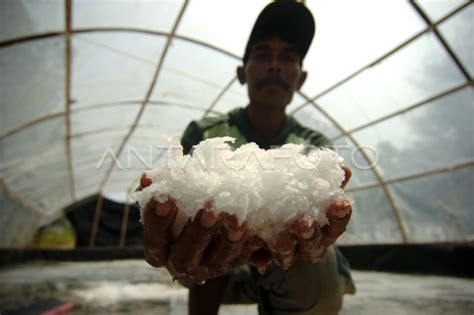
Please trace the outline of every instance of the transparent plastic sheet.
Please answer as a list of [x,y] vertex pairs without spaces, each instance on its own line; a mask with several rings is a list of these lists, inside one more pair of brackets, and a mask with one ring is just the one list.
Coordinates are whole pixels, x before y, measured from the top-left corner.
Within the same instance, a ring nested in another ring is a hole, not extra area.
[[138,104],[112,104],[108,106],[84,109],[74,112],[71,116],[71,130],[72,134],[71,143],[71,150],[73,158],[73,172],[75,177],[77,198],[81,199],[97,192],[99,185],[103,178],[121,143],[133,124],[137,115],[140,105]]
[[444,49],[432,33],[419,38],[408,46],[377,65],[367,70],[330,93],[317,100],[320,105],[342,125],[348,130],[407,107],[465,82],[464,78]]
[[23,247],[29,244],[36,230],[40,218],[40,214],[30,209],[25,207],[12,198],[4,189],[1,185],[0,194],[0,201],[1,205],[0,218],[0,235],[3,235],[0,239],[0,247]]
[[309,71],[307,80],[301,89],[312,97],[378,58],[427,26],[408,1],[379,1],[373,0],[351,1],[330,1],[308,0],[306,4],[312,11],[316,21],[316,33],[302,67]]
[[95,131],[99,131],[111,129],[122,129],[129,130],[133,124],[140,108],[140,104],[111,104],[108,106],[98,106],[94,108],[90,107],[82,110],[73,112],[71,115],[71,133],[74,135],[84,133],[92,133]]
[[353,136],[361,143],[372,148],[378,155],[378,165],[382,171],[385,179],[390,179],[419,173],[442,167],[448,166],[474,159],[474,143],[472,139],[474,128],[472,121],[474,114],[473,89],[468,87],[460,91],[427,104],[406,113],[357,132]]
[[219,100],[213,109],[218,112],[224,114],[237,107],[244,107],[248,105],[249,99],[248,101],[247,86],[245,85],[241,85],[237,79],[226,92]]
[[466,2],[465,0],[454,0],[444,1],[422,0],[416,0],[425,13],[434,21],[438,20],[447,14]]
[[175,39],[170,47],[168,51],[158,79],[158,83],[153,92],[151,98],[153,100],[165,101],[191,104],[205,109],[209,107],[219,94],[235,75],[236,69],[238,64],[236,60],[219,52],[206,47],[183,40]]
[[196,1],[190,1],[188,5],[178,28],[177,34],[193,38],[208,43],[215,45],[238,55],[243,55],[246,43],[254,23],[258,15],[264,6],[269,2],[265,0],[257,0],[244,2],[237,0],[218,1],[208,0],[198,0]]
[[142,101],[148,91],[161,55],[165,41],[164,37],[145,34],[122,32],[109,33],[75,34],[72,38],[73,57],[72,72],[72,92],[73,106],[81,106],[107,102],[108,103],[127,100]]
[[60,32],[65,29],[64,22],[64,16],[65,12],[64,5],[64,1],[50,0],[37,1],[17,0],[2,0],[0,3],[0,41],[36,34],[40,34],[48,32]]
[[[142,127],[146,127],[144,130],[148,132],[150,141],[152,144],[155,140],[152,138],[156,137],[156,140],[160,139],[165,139],[169,137],[181,137],[188,124],[193,120],[199,120],[204,114],[203,110],[187,108],[175,105],[163,106],[164,105],[147,104],[144,111],[139,124]],[[132,141],[135,136],[136,130],[132,137]]]
[[80,1],[73,1],[73,28],[80,28],[115,27],[137,28],[168,32],[170,31],[181,8],[183,1],[179,0],[168,1],[158,0],[136,1],[104,1],[82,0]]
[[347,227],[347,234],[345,237],[350,243],[357,244],[397,243],[403,242],[400,230],[394,215],[391,209],[385,193],[381,187],[374,188],[353,192],[348,194],[354,201],[352,216]]
[[64,54],[64,40],[61,36],[42,40],[29,42],[10,46],[0,49],[0,114],[0,134],[39,118],[52,114],[65,111],[65,77]]
[[76,198],[79,200],[90,195],[95,194],[99,191],[99,186],[105,175],[108,168],[113,161],[117,151],[126,134],[127,134],[130,128],[120,130],[100,132],[95,134],[85,135],[71,138],[71,151],[73,155],[73,172],[75,180]]
[[410,241],[421,242],[460,241],[474,240],[474,213],[472,203],[472,189],[474,185],[474,168],[471,167],[402,182],[391,184],[390,187],[396,197],[397,203],[404,218],[409,232]]
[[104,191],[107,195],[122,196],[120,201],[124,202],[126,194],[135,190],[138,185],[140,176],[145,172],[151,169],[159,167],[166,167],[166,163],[169,152],[168,149],[168,143],[158,130],[141,127],[136,129],[133,135],[127,143],[120,157],[119,162],[115,166],[107,183],[104,188]]
[[12,191],[34,207],[48,215],[54,215],[64,206],[72,202],[72,197],[70,193],[65,140],[65,125],[64,116],[43,122],[1,140],[0,144],[1,152],[1,161],[0,172],[2,178]]
[[291,102],[287,105],[286,109],[286,113],[288,114],[292,114],[294,110],[298,108],[302,105],[306,103],[306,99],[298,93],[295,93]]
[[311,104],[304,107],[293,116],[303,125],[316,131],[320,132],[330,139],[335,137],[341,134],[341,131],[328,119],[317,109]]
[[461,11],[443,23],[439,26],[440,33],[444,36],[448,43],[457,55],[472,77],[474,74],[474,42],[472,38],[474,34],[474,6],[471,5]]

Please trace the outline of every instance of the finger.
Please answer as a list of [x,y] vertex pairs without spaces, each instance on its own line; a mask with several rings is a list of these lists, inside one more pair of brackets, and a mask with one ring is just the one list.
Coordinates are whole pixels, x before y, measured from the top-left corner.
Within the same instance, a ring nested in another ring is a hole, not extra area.
[[293,222],[290,227],[297,241],[296,249],[297,255],[305,260],[313,263],[317,262],[321,258],[325,251],[325,246],[321,244],[322,236],[322,232],[318,223],[314,219],[306,215],[301,218]]
[[140,181],[140,185],[144,188],[150,186],[152,183],[151,179],[147,177],[146,173],[145,173],[141,176]]
[[172,247],[169,259],[169,262],[173,270],[178,274],[189,274],[197,268],[201,261],[204,252],[212,238],[214,237],[220,226],[220,218],[212,212],[203,209],[198,212],[193,221],[191,218],[186,224]]
[[272,253],[273,261],[279,266],[283,269],[286,270],[294,263],[295,259],[295,251],[296,241],[289,231],[286,230],[279,233],[270,244],[270,249]]
[[328,224],[323,229],[323,243],[328,246],[335,242],[338,237],[346,230],[346,227],[351,217],[352,209],[350,201],[344,198],[336,199],[329,207],[327,212]]
[[249,259],[249,264],[253,266],[257,269],[260,274],[263,274],[272,261],[272,254],[270,250],[269,250],[267,246],[265,246],[252,253]]
[[157,267],[165,266],[167,264],[171,240],[172,234],[172,229],[177,210],[174,201],[170,199],[164,203],[157,202],[152,198],[145,208],[144,211],[144,248],[145,260],[151,265]]
[[218,274],[216,274],[212,275],[206,265],[199,265],[193,272],[191,276],[190,277],[193,282],[199,285],[203,285],[208,279],[218,276]]
[[140,191],[144,188],[150,186],[152,183],[151,179],[148,178],[146,174],[147,173],[143,173],[140,179],[140,183],[138,187],[137,187],[135,191]]
[[209,269],[210,273],[216,273],[220,274],[223,273],[230,268],[232,263],[235,259],[241,253],[245,240],[244,236],[248,228],[247,222],[245,222],[241,225],[238,225],[238,222],[235,216],[225,216],[223,219],[223,225],[221,229],[221,234],[215,238],[211,245],[208,249],[206,253],[207,258],[206,263]]
[[348,183],[352,175],[352,172],[350,168],[344,165],[341,165],[341,167],[344,171],[345,172],[345,176],[343,182],[341,184],[341,188],[344,189]]

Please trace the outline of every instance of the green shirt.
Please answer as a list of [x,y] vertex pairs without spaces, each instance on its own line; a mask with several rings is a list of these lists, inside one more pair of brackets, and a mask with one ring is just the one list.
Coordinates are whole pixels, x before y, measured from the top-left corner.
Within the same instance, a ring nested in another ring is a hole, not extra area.
[[316,147],[329,146],[330,142],[325,136],[318,132],[303,126],[291,116],[288,116],[276,136],[269,141],[255,135],[248,119],[244,108],[236,108],[227,114],[216,117],[211,117],[205,118],[199,121],[192,121],[188,126],[185,131],[181,141],[185,154],[188,154],[193,146],[206,139],[215,137],[230,136],[237,140],[231,145],[235,148],[239,147],[243,144],[250,142],[254,142],[261,148],[268,149],[288,143],[312,145]]

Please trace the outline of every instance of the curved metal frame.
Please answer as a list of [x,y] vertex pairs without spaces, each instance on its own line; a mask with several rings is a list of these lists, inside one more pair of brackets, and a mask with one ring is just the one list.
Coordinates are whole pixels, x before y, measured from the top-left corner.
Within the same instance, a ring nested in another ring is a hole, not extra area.
[[65,122],[66,128],[65,147],[67,159],[68,177],[69,189],[71,197],[73,202],[76,202],[75,186],[75,182],[73,172],[70,137],[71,139],[71,70],[72,66],[71,51],[71,40],[72,18],[72,5],[71,0],[65,0],[65,8],[66,12],[65,17],[65,24],[66,28],[64,36],[65,44],[65,74],[66,78],[65,91],[65,98],[66,102],[65,107]]
[[[400,177],[392,178],[394,179],[385,180],[385,184],[391,184],[415,179],[447,172],[451,172],[460,169],[474,167],[474,160],[469,161],[456,164],[427,171],[415,174]],[[356,187],[347,189],[347,192],[351,192],[360,191],[367,189],[374,188],[379,186],[379,182],[374,182],[366,184]]]
[[[118,31],[142,33],[168,37],[158,66],[145,99],[140,102],[141,106],[139,113],[117,152],[119,156],[124,146],[135,130],[146,105],[151,102],[149,98],[157,81],[162,65],[172,39],[179,39],[187,41],[212,49],[229,56],[240,60],[239,56],[210,44],[184,36],[177,35],[176,30],[188,4],[187,0],[184,3],[175,21],[173,28],[170,33],[128,28],[113,28],[71,29],[71,17],[72,9],[71,0],[65,0],[66,8],[66,27],[65,32],[52,32],[30,36],[27,36],[0,42],[0,48],[15,44],[56,36],[65,36],[66,46],[66,104],[65,112],[51,114],[31,121],[20,127],[8,131],[0,136],[1,139],[43,121],[64,115],[66,124],[66,152],[68,156],[68,170],[70,177],[70,188],[73,192],[74,197],[74,182],[72,170],[70,140],[71,136],[70,116],[76,109],[71,108],[70,95],[71,64],[70,49],[70,39],[72,34],[94,32],[118,32]],[[432,30],[452,59],[468,81],[465,85],[439,95],[435,98],[440,98],[472,84],[472,80],[462,63],[438,31],[436,27],[443,22],[472,3],[465,3],[442,18],[435,23],[431,21],[415,1],[409,1],[428,25],[427,29],[423,30],[388,52],[312,98],[300,93],[307,101],[292,112],[296,112],[305,106],[311,104],[330,120],[356,147],[361,147],[353,137],[352,133],[390,118],[412,109],[428,103],[428,100],[411,106],[408,108],[368,123],[363,126],[347,131],[314,101],[353,78],[362,72],[380,62],[426,33]],[[378,180],[377,186],[382,186],[397,218],[404,241],[407,241],[402,221],[398,214],[398,209],[386,185],[395,181],[385,181],[379,171],[374,167],[374,172]],[[208,114],[219,100],[228,90],[235,80],[235,77],[221,92],[205,112],[204,116]],[[112,162],[100,185],[100,193],[107,181],[114,167]],[[96,232],[91,232],[91,246],[94,246]],[[370,159],[362,150],[361,153],[370,165]],[[95,217],[100,217],[99,201]],[[93,227],[97,228],[98,220],[94,219]],[[413,175],[419,177],[428,175],[424,173],[420,175]],[[466,167],[471,167],[473,163],[468,163]],[[430,101],[434,100],[433,96]]]
[[[72,115],[75,113],[90,110],[94,110],[98,108],[105,107],[125,106],[129,105],[134,106],[141,104],[142,100],[119,100],[121,101],[106,102],[91,104],[78,107],[70,107],[69,114]],[[37,124],[45,121],[63,116],[68,113],[64,111],[50,114],[45,116],[34,119],[18,127],[9,130],[0,135],[0,140],[10,136],[21,131],[29,128]],[[155,101],[151,100],[147,102],[150,105],[156,105],[180,107],[182,108],[199,111],[206,111],[210,109],[208,109],[197,106],[191,104],[179,103],[163,101]],[[211,110],[212,113],[220,114],[220,112],[213,110]]]
[[[335,89],[354,78],[359,74],[368,69],[374,66],[403,48],[411,43],[423,35],[437,28],[437,26],[464,9],[473,2],[466,2],[440,19],[435,23],[430,22],[426,28],[408,39],[386,53],[380,57],[359,69],[354,72],[318,94],[310,99],[315,101]],[[294,114],[310,103],[311,102],[307,101],[295,109],[291,114]],[[459,68],[460,71],[464,73],[467,71],[463,68]],[[453,60],[457,65],[461,64],[459,61]],[[468,81],[472,80],[468,75]],[[446,43],[445,47],[449,47]],[[412,0],[409,2],[413,4]],[[453,57],[452,55],[449,56]]]
[[[348,131],[349,134],[352,134],[356,132],[360,131],[377,124],[413,110],[423,106],[428,105],[432,102],[450,95],[462,90],[470,86],[472,87],[474,85],[474,81],[470,81],[470,82],[462,84],[456,87],[447,90],[437,95],[433,96],[421,101],[400,110],[392,113],[371,121],[367,123],[354,128]],[[339,135],[331,139],[333,141],[339,139],[343,137],[343,135]]]
[[[408,237],[406,231],[405,225],[402,219],[400,212],[391,192],[385,184],[382,174],[375,164],[372,169],[377,179],[379,184],[382,188],[388,200],[399,227],[402,239],[404,243],[408,243]],[[309,97],[302,93],[301,94],[304,98],[311,102],[312,105],[323,115],[329,120],[353,143],[356,148],[360,148],[361,147],[357,140],[350,134],[328,113],[324,110],[313,100],[309,100]],[[374,165],[373,161],[371,159],[364,150],[360,150],[360,152],[368,164],[369,165]]]

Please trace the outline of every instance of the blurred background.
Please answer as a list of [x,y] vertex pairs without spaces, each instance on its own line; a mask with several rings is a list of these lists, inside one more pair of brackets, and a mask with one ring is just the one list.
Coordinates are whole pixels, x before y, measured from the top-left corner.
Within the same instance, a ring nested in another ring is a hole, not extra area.
[[[2,0],[0,4],[0,143],[1,157],[0,260],[6,271],[13,264],[35,261],[104,261],[112,259],[142,258],[142,234],[139,214],[130,197],[143,171],[165,163],[167,138],[181,135],[190,120],[217,115],[247,104],[246,88],[238,83],[236,76],[250,31],[258,14],[269,1],[153,0],[43,0],[35,1]],[[473,277],[474,209],[471,198],[474,191],[474,109],[473,86],[474,64],[474,6],[472,1],[457,0],[381,1],[306,0],[316,19],[316,35],[302,66],[309,72],[308,79],[286,110],[303,124],[326,134],[354,172],[347,190],[356,203],[348,230],[338,242],[354,268],[370,270],[424,273]],[[22,291],[10,293],[19,274],[0,276],[3,293],[10,292],[8,297],[0,300],[6,309],[25,307],[39,299]],[[460,305],[474,308],[472,289]]]

